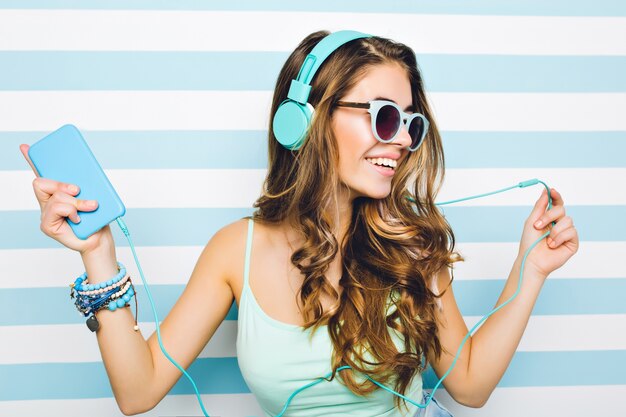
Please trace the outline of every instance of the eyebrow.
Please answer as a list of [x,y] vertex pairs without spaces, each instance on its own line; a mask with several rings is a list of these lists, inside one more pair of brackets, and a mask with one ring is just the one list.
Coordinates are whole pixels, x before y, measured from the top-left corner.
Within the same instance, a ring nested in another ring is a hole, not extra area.
[[[386,97],[378,96],[380,97],[376,97],[375,100],[385,100],[393,102],[397,104],[399,104],[398,103],[391,99]],[[405,112],[413,112],[414,109],[412,104],[411,104],[404,109]]]

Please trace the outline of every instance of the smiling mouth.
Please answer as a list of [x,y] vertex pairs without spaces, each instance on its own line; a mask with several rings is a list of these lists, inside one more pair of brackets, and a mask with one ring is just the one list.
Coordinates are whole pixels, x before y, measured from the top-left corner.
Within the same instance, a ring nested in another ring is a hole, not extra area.
[[365,158],[365,160],[375,166],[385,168],[390,170],[394,170],[397,166],[397,160],[395,160],[387,158]]

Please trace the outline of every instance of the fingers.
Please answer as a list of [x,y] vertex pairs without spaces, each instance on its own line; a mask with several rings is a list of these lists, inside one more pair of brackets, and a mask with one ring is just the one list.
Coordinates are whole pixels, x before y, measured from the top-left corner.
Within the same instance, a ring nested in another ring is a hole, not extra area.
[[544,188],[541,195],[532,210],[530,218],[534,220],[534,226],[536,229],[540,229],[544,228],[552,222],[565,215],[564,203],[561,195],[555,188],[550,188],[550,197],[552,200],[552,208],[548,210],[548,195],[546,189]]
[[572,225],[556,235],[552,238],[548,237],[547,241],[549,248],[556,248],[568,241],[573,241],[577,246],[578,242],[578,237],[576,229]]
[[546,210],[548,203],[548,199],[546,190],[544,188],[539,198],[536,202],[531,212],[530,218],[535,220]]
[[552,188],[550,190],[550,196],[552,200],[552,205],[555,206],[563,206],[564,202],[561,195],[556,189]]
[[[99,203],[95,200],[83,200],[64,193],[56,193],[49,201],[50,206],[57,205],[69,206],[73,212],[80,211],[91,211],[95,210]],[[76,223],[74,219],[71,220]]]
[[53,180],[46,178],[40,177],[29,156],[28,155],[29,145],[25,144],[20,144],[20,150],[33,171],[36,177],[33,181],[33,188],[37,199],[43,208],[43,203],[46,203],[55,193],[60,192],[65,193],[72,196],[78,194],[80,190],[78,186]]
[[36,176],[39,177],[39,175],[37,171],[28,154],[28,149],[29,151],[30,146],[26,144],[21,144],[20,146],[20,150]]
[[78,211],[86,212],[95,210],[98,205],[96,200],[87,200],[77,199],[67,194],[57,192],[50,199],[46,207],[42,212],[41,225],[41,230],[47,235],[52,236],[60,229],[60,225],[64,222],[66,217],[75,223],[80,223],[80,218]]
[[565,216],[559,220],[552,228],[549,235],[546,240],[550,247],[555,247],[559,245],[567,239],[563,238],[568,235],[570,229],[574,230],[573,219],[569,216]]
[[34,191],[37,199],[42,206],[50,199],[52,195],[59,192],[68,194],[72,196],[78,194],[79,188],[75,185],[61,182],[41,177],[37,177],[32,182]]
[[555,222],[562,217],[565,216],[565,210],[564,206],[553,206],[553,208],[547,211],[540,216],[538,220],[535,221],[534,226],[537,229],[543,229],[552,222]]

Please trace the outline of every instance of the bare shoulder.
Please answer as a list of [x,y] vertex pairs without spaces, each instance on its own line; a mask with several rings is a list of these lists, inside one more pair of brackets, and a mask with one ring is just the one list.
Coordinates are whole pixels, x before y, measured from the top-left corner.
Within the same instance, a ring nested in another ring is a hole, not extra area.
[[224,279],[230,286],[232,278],[240,275],[243,270],[243,262],[245,255],[245,247],[247,235],[248,219],[244,218],[235,221],[221,228],[212,236],[203,251],[198,262],[199,266],[205,263],[209,264],[217,268]]

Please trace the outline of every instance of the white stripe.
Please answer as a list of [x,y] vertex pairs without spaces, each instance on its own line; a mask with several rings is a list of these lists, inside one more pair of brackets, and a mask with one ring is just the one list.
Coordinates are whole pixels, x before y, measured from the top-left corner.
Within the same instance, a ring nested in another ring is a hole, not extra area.
[[[22,288],[67,287],[69,296],[69,283],[74,281],[84,270],[84,266],[79,255],[73,251],[65,248],[57,249],[24,249],[0,250],[0,271],[14,271],[14,275],[9,279],[1,280],[0,288]],[[143,247],[135,247],[145,278],[149,285],[183,285],[187,283],[202,250],[203,246],[171,246]],[[126,267],[136,285],[141,285],[142,281],[131,250],[128,246],[121,247],[117,246],[116,251],[118,260]],[[132,225],[129,226],[132,234]]]
[[[82,322],[80,324],[60,325],[0,326],[0,340],[9,340],[12,342],[0,344],[0,364],[99,362],[101,358],[97,341]],[[609,332],[605,329],[626,329],[626,315],[562,315],[558,316],[531,316],[517,351],[573,351],[622,350],[626,349],[626,332],[618,331]],[[236,357],[236,344],[237,322],[228,320],[223,322],[199,356],[204,358],[209,357]],[[144,338],[148,338],[155,330],[154,322],[139,323]],[[466,316],[465,320],[469,331],[482,317]],[[46,340],[46,349],[41,349],[41,340]]]
[[471,15],[348,13],[256,11],[234,12],[213,11],[57,10],[1,10],[0,15],[0,50],[154,50],[177,51],[201,50],[236,51],[287,51],[293,49],[306,35],[323,27],[332,31],[346,28],[346,22],[353,29],[391,38],[410,45],[419,53],[505,54],[560,55],[626,55],[626,44],[619,39],[626,39],[626,19],[619,17],[502,16]]
[[[626,408],[626,385],[594,385],[590,386],[552,386],[501,388],[496,388],[483,408],[469,408],[456,403],[447,392],[438,389],[434,396],[456,417],[482,417],[487,416],[510,417],[555,417],[586,417],[591,416],[622,417]],[[580,372],[593,372],[582,366]]]
[[[81,129],[98,130],[268,130],[272,91],[98,91],[0,91],[0,131],[42,131],[53,130],[67,123],[75,124]],[[621,109],[626,108],[626,93],[445,93],[427,93],[440,131],[605,131],[626,130],[626,118],[622,117]],[[241,116],[244,102],[245,117]],[[579,112],[584,108],[584,118]]]
[[[82,362],[98,362],[102,361],[96,337],[86,327],[83,320],[77,314],[77,321],[81,324],[43,325],[19,326],[0,326],[0,340],[10,340],[11,343],[0,343],[0,365],[6,364]],[[225,320],[220,325],[211,339],[200,353],[199,357],[207,358],[236,357],[236,348],[237,322],[232,320]],[[155,332],[156,326],[154,322],[139,322],[139,326],[142,334],[145,339]],[[46,349],[41,349],[41,340],[46,340]],[[150,308],[146,298],[146,305],[141,307]]]
[[[581,205],[626,205],[626,168],[490,168],[486,169],[446,169],[445,183],[435,201],[443,202],[493,191],[515,185],[522,181],[535,178],[543,181],[550,187],[555,189],[562,195],[566,206]],[[545,188],[538,184],[530,187],[515,189],[489,196],[452,204],[449,206],[499,206],[534,205]]]
[[[582,241],[575,256],[569,259],[566,264],[552,273],[548,279],[602,279],[606,278],[621,279],[626,278],[626,263],[615,261],[623,258],[626,253],[626,242],[600,242]],[[454,264],[454,280],[491,279],[506,279],[509,273],[519,249],[519,243],[515,242],[508,243],[461,243],[456,247],[466,260]]]
[[[114,398],[99,398],[97,399],[54,400],[4,401],[0,401],[0,415],[15,417],[41,417],[44,413],[46,417],[84,417],[88,415],[92,417],[124,417],[119,408]],[[211,417],[239,417],[260,416],[264,415],[253,394],[222,394],[200,395],[207,411]],[[195,395],[168,395],[153,409],[140,415],[146,417],[187,417],[203,416],[202,411]]]
[[[113,169],[105,171],[127,209],[142,208],[217,208],[250,207],[260,195],[266,169],[169,169],[151,170]],[[522,169],[497,168],[493,169],[447,169],[445,182],[436,201],[441,202],[493,191],[515,185],[524,180],[535,178],[541,179],[563,195],[566,206],[585,205],[595,206],[626,205],[626,168],[526,168]],[[23,210],[40,210],[32,188],[33,173],[29,170],[14,171],[0,171],[0,190],[11,190],[12,199],[0,199],[0,211]],[[544,188],[540,184],[531,187],[514,189],[494,195],[452,204],[451,206],[533,206]]]
[[[559,351],[626,350],[626,332],[616,329],[626,329],[626,315],[599,315],[539,315],[531,316],[517,349],[520,352]],[[469,331],[483,316],[464,316]],[[615,329],[615,331],[608,331],[608,329]],[[479,331],[480,327],[474,331]]]
[[[16,131],[31,130],[53,130],[67,123],[76,124],[80,129],[97,130],[224,130],[232,129],[245,130],[267,129],[271,94],[267,92],[237,91],[60,91],[24,91],[16,92],[2,91],[0,95],[0,114],[4,114],[0,122],[0,130]],[[241,111],[244,102],[246,110],[244,118]]]
[[[85,270],[80,257],[75,252],[64,248],[58,249],[12,249],[0,250],[0,271],[12,271],[5,280],[0,281],[0,289],[23,288],[66,287]],[[580,245],[579,251],[562,267],[553,272],[548,279],[583,279],[588,278],[601,279],[605,278],[616,279],[626,278],[626,265],[622,262],[615,262],[616,258],[621,260],[626,252],[626,242],[595,242],[583,241]],[[148,285],[186,285],[203,248],[202,246],[170,246],[144,247],[135,248]],[[456,247],[465,258],[465,262],[457,262],[454,267],[454,280],[481,280],[485,279],[504,280],[508,275],[518,250],[518,242],[505,243],[461,243]],[[137,285],[142,284],[130,247],[116,247],[117,258],[125,265]]]

